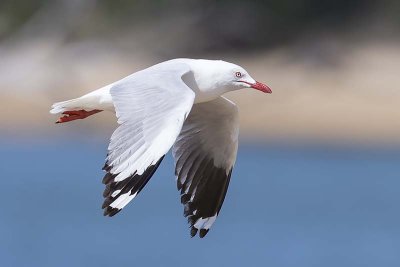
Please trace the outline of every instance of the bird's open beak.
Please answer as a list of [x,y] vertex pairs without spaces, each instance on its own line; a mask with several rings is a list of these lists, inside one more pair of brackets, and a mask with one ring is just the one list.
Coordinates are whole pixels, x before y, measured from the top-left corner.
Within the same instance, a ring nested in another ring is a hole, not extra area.
[[272,93],[272,90],[266,85],[260,82],[256,81],[254,84],[250,84],[251,88],[253,88],[257,90],[261,91],[265,93],[270,93],[268,94]]

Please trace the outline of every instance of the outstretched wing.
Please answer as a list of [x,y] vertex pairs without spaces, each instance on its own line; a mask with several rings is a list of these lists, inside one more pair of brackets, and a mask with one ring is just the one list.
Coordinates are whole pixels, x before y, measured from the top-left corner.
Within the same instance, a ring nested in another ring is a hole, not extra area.
[[107,173],[102,181],[106,186],[103,195],[105,199],[102,207],[106,216],[113,216],[129,203],[144,187],[156,170],[163,158],[175,141],[181,130],[183,123],[193,104],[195,94],[182,80],[183,75],[187,79],[195,79],[188,65],[180,64],[169,64],[157,65],[131,75],[116,83],[110,91],[118,119],[119,126],[112,135],[108,150],[108,154],[104,168]]
[[173,147],[173,155],[175,159],[175,173],[177,177],[177,186],[181,194],[181,201],[184,206],[184,216],[188,218],[188,221],[191,227],[191,237],[195,236],[199,232],[199,237],[204,237],[216,219],[223,203],[228,187],[233,166],[236,159],[238,144],[238,113],[236,105],[232,102],[223,97],[220,97],[210,102],[195,104],[190,114],[183,125],[182,130]]

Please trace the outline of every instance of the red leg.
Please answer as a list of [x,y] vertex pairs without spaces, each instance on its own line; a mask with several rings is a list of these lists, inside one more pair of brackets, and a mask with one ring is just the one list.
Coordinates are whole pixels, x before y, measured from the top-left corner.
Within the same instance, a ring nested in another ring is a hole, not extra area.
[[89,111],[81,110],[77,110],[75,111],[66,111],[62,113],[64,116],[60,117],[56,122],[57,123],[63,123],[79,119],[83,119],[89,116],[93,115],[102,111],[103,110],[93,110]]

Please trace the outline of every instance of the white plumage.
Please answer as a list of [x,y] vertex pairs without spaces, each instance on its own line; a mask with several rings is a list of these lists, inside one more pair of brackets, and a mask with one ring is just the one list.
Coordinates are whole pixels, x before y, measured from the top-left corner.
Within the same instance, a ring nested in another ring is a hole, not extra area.
[[256,81],[241,67],[224,61],[185,59],[175,59],[158,64],[133,74],[123,79],[78,98],[54,104],[50,112],[54,114],[60,113],[64,115],[56,122],[61,123],[84,118],[104,110],[114,111],[120,125],[111,136],[106,163],[103,169],[107,172],[103,180],[106,185],[103,207],[105,215],[113,216],[128,204],[144,187],[156,170],[166,153],[173,147],[178,189],[181,193],[181,201],[184,206],[184,214],[188,219],[193,237],[199,231],[199,236],[204,237],[217,217],[223,202],[228,186],[238,147],[238,111],[236,105],[220,95],[230,91],[246,88],[252,88],[268,93],[272,92],[268,87]]

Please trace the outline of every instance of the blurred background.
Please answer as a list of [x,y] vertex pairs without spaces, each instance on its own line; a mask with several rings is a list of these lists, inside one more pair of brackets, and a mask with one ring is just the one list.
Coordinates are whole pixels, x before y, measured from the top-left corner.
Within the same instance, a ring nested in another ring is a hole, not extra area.
[[[400,185],[400,2],[392,0],[373,1],[269,0],[261,1],[207,0],[169,1],[85,0],[40,0],[22,1],[2,0],[0,4],[0,96],[2,100],[0,116],[0,163],[2,174],[0,193],[2,212],[0,219],[0,256],[3,266],[109,266],[113,265],[178,266],[350,266],[400,266],[400,213],[398,208]],[[110,219],[102,216],[102,167],[109,137],[116,126],[114,115],[101,113],[85,120],[54,126],[56,118],[48,113],[51,103],[76,97],[103,86],[153,64],[176,57],[221,59],[242,65],[257,79],[269,85],[273,91],[272,96],[253,91],[240,91],[226,95],[239,105],[241,120],[241,142],[237,161],[228,193],[219,218],[205,239],[190,239],[175,185],[172,157],[168,156],[144,191],[117,216]]]

